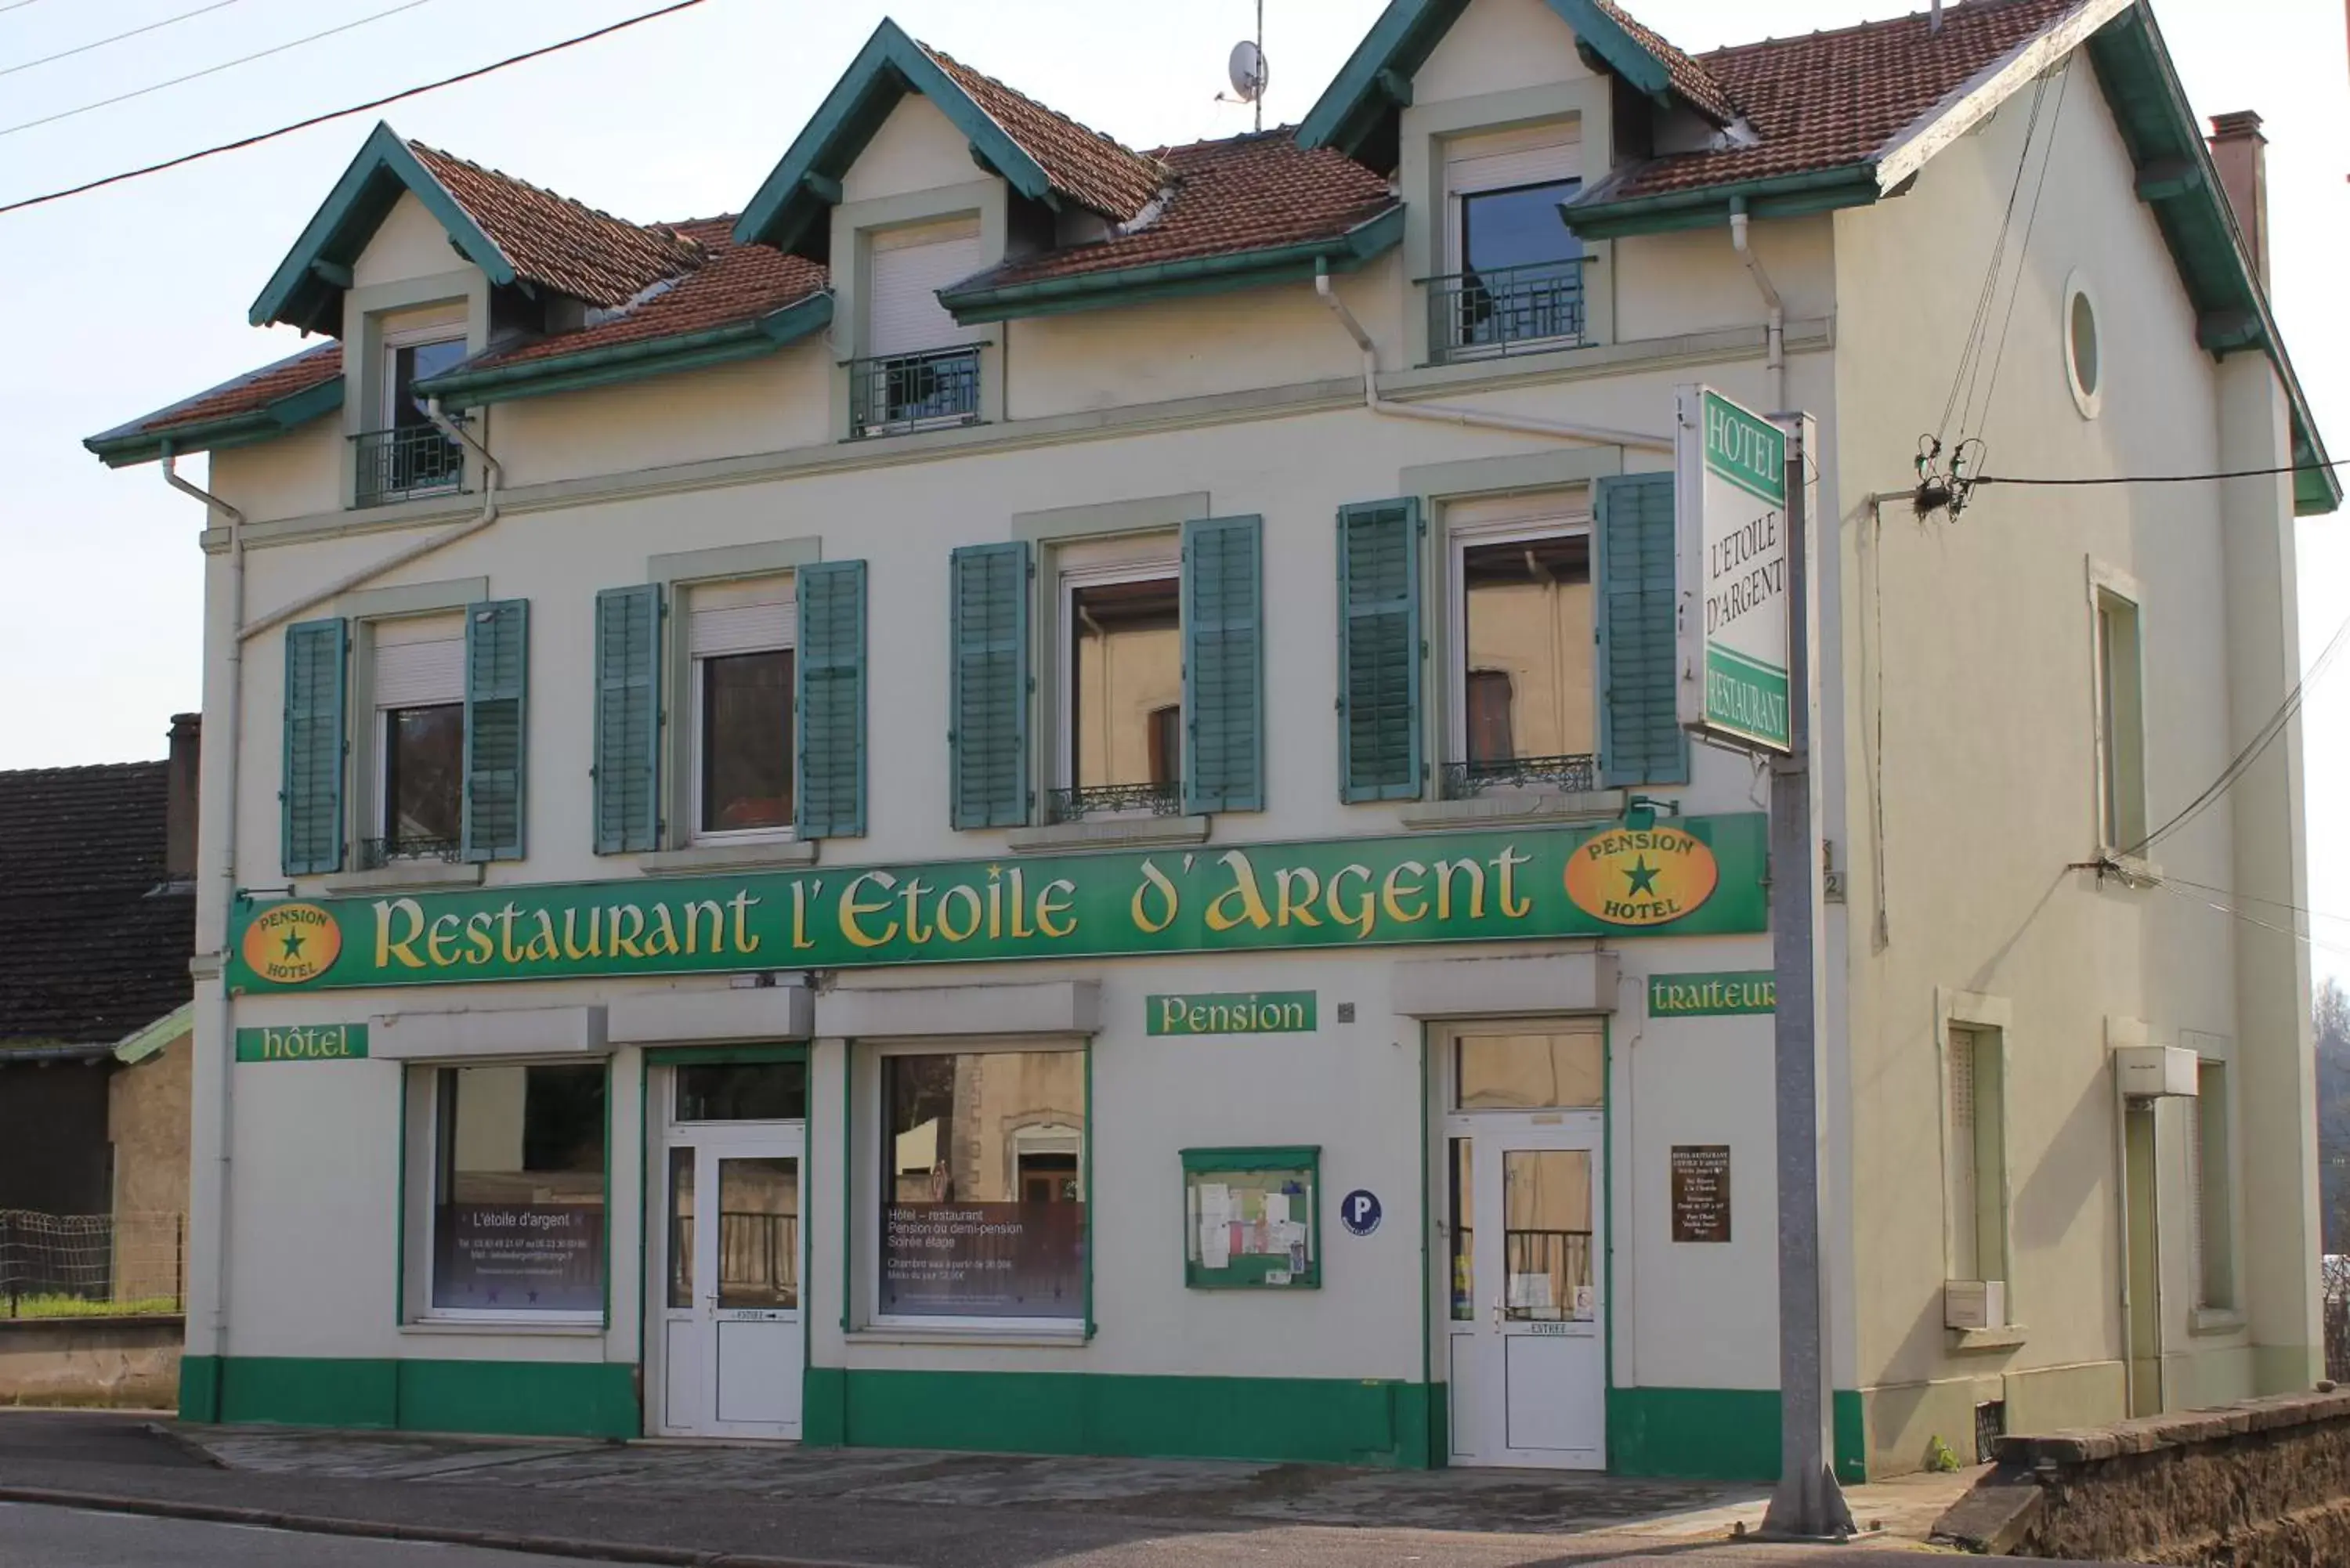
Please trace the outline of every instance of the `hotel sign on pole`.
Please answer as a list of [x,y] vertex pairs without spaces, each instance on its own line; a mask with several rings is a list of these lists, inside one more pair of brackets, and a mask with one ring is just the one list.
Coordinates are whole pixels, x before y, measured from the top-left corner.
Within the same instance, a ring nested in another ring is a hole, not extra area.
[[1679,723],[1701,737],[1742,751],[1784,753],[1790,750],[1790,664],[1791,607],[1785,434],[1773,422],[1703,386],[1679,388],[1676,440],[1679,578],[1681,597],[1677,657]]

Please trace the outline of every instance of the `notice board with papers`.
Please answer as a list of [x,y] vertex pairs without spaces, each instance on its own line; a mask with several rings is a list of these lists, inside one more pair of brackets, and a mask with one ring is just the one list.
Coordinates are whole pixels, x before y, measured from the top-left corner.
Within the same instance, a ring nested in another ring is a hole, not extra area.
[[1198,1289],[1311,1289],[1319,1287],[1318,1146],[1182,1150],[1187,1287]]

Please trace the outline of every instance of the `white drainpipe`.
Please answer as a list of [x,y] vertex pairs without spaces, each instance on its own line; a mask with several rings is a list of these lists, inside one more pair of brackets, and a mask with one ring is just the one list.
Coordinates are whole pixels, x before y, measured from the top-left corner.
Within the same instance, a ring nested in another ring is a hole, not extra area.
[[1734,250],[1752,277],[1768,309],[1766,364],[1773,377],[1770,413],[1787,411],[1784,348],[1784,311],[1781,297],[1750,244],[1749,218],[1743,197],[1732,198],[1730,215],[1730,229]]
[[211,937],[211,951],[197,956],[211,960],[215,968],[202,1006],[211,1016],[210,1034],[220,1050],[221,1097],[216,1155],[218,1186],[213,1244],[214,1293],[212,1304],[214,1355],[226,1355],[229,1284],[234,1047],[228,994],[226,930],[236,891],[237,780],[241,740],[243,619],[245,585],[244,514],[176,473],[174,453],[167,441],[161,449],[161,472],[168,485],[196,499],[225,517],[229,529],[229,597],[224,679],[219,729],[225,729],[224,760],[218,770],[226,804],[217,818],[223,826],[215,842],[209,846],[213,864],[209,869],[219,884],[221,922]]
[[1671,438],[1594,425],[1530,419],[1446,405],[1390,401],[1378,394],[1376,348],[1370,336],[1334,289],[1326,269],[1317,265],[1315,286],[1317,296],[1333,312],[1358,347],[1362,356],[1366,406],[1374,415],[1473,428],[1669,452],[1674,449]]

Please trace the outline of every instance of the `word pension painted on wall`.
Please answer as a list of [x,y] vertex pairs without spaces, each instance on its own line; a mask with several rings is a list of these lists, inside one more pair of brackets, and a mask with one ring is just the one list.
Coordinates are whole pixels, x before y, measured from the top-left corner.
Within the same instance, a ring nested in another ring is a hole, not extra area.
[[235,1060],[240,1063],[266,1063],[363,1059],[369,1055],[368,1025],[355,1023],[237,1028],[234,1040]]
[[1317,1026],[1317,993],[1311,991],[1254,993],[1154,994],[1145,997],[1146,1034],[1155,1036],[1255,1034],[1314,1032]]
[[1679,719],[1682,726],[1743,749],[1786,753],[1791,747],[1789,693],[1791,592],[1784,433],[1770,421],[1704,387],[1680,389],[1677,437],[1678,569],[1680,592]]
[[807,870],[683,879],[480,888],[459,892],[239,905],[234,917],[231,986],[244,992],[1008,960],[1311,949],[1638,934],[1735,934],[1764,929],[1764,816],[1746,812],[1638,830],[1620,826],[1243,846],[1223,849]]
[[1648,979],[1648,1013],[1657,1018],[1769,1014],[1775,1011],[1775,975],[1771,971],[1654,974]]

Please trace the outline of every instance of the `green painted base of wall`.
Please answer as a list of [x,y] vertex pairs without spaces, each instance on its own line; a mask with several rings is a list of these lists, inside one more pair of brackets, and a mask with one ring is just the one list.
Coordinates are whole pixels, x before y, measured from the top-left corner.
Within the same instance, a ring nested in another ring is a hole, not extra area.
[[[1625,1475],[1770,1482],[1780,1474],[1781,1411],[1778,1389],[1611,1388],[1607,1401],[1609,1471]],[[1840,1480],[1856,1483],[1866,1480],[1862,1403],[1859,1392],[1838,1390],[1833,1399],[1835,1469]]]
[[254,1357],[183,1357],[180,1412],[189,1421],[387,1428],[445,1432],[628,1438],[641,1435],[636,1368],[631,1365],[398,1359]]
[[953,1373],[810,1368],[806,1380],[805,1440],[812,1444],[1152,1457],[1198,1457],[1425,1469],[1443,1449],[1431,1423],[1431,1390],[1425,1385],[1374,1380],[1154,1376],[1084,1374]]

